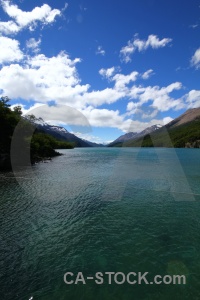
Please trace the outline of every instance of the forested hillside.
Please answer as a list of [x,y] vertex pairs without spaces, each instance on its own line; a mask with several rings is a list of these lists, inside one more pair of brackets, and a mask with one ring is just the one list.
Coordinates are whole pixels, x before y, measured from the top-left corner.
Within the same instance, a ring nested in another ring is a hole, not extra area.
[[[11,110],[8,97],[1,97],[0,100],[0,169],[7,169],[11,168],[10,156],[11,144],[14,131],[17,142],[15,144],[16,150],[18,147],[22,154],[26,150],[29,151],[28,156],[30,157],[31,163],[34,163],[41,160],[45,158],[50,158],[54,156],[61,155],[54,149],[69,149],[75,146],[71,143],[67,142],[55,139],[55,138],[35,128],[28,120],[23,118],[22,115],[21,107],[15,107],[14,110]],[[19,160],[19,164],[23,164],[23,161],[26,165],[27,160],[21,155]]]

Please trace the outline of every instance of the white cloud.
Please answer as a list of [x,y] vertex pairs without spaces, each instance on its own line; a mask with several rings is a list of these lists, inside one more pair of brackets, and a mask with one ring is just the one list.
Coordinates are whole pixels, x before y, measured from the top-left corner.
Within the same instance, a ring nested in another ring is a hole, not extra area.
[[181,109],[182,100],[180,99],[174,99],[169,96],[169,94],[175,90],[177,90],[181,89],[182,85],[180,82],[176,82],[171,84],[166,87],[161,88],[157,86],[151,87],[146,87],[144,91],[139,97],[141,103],[147,103],[148,101],[152,101],[152,105],[158,109],[160,111],[166,111],[170,109]]
[[115,67],[110,67],[112,68],[105,69],[103,68],[99,70],[99,74],[104,77],[108,79],[115,73],[116,69]]
[[8,63],[16,61],[20,61],[23,57],[23,53],[21,51],[19,47],[19,43],[17,40],[6,37],[0,36],[0,64]]
[[133,44],[132,45],[131,41],[128,41],[128,45],[123,47],[120,51],[120,56],[122,57],[122,61],[126,63],[130,62],[132,61],[131,56],[135,50],[135,48]]
[[[114,67],[107,69],[100,69],[99,74],[108,78],[113,83],[113,87],[107,88],[100,90],[90,90],[89,84],[82,85],[77,70],[76,65],[81,61],[78,57],[73,60],[63,51],[56,56],[48,57],[43,54],[38,54],[33,56],[25,55],[20,51],[18,41],[3,37],[0,37],[0,42],[5,45],[8,41],[11,45],[11,52],[8,56],[7,45],[2,53],[5,55],[0,59],[4,62],[12,62],[12,64],[3,66],[0,72],[0,87],[2,94],[7,95],[12,99],[21,98],[25,100],[34,100],[39,106],[43,103],[47,103],[52,100],[57,104],[65,104],[78,109],[89,121],[92,126],[102,127],[106,126],[120,129],[125,132],[130,130],[130,126],[135,126],[134,130],[142,130],[149,125],[159,123],[159,120],[154,119],[156,115],[155,111],[151,113],[151,118],[150,122],[131,121],[130,116],[140,109],[143,104],[149,102],[151,106],[155,106],[158,111],[166,111],[170,109],[179,109],[183,106],[184,98],[174,99],[169,95],[174,91],[182,88],[181,83],[177,82],[171,84],[165,87],[153,86],[136,86],[135,82],[139,76],[148,77],[153,71],[148,69],[144,74],[140,75],[137,71],[133,71],[128,74],[117,73],[120,68]],[[128,112],[122,116],[118,110],[100,109],[96,107],[106,104],[110,104],[122,99],[127,100],[135,100],[128,103],[127,108]],[[40,40],[30,39],[26,45],[34,50],[39,47]],[[70,114],[67,119],[76,125],[80,123],[79,115]],[[187,97],[188,105],[190,105],[194,96],[191,92]],[[40,108],[40,116],[47,120],[47,114]],[[13,63],[23,58],[22,63]],[[59,113],[60,118],[63,112],[61,109]],[[147,116],[143,115],[144,119]],[[199,95],[195,94],[195,97]]]
[[[115,73],[117,69],[113,67],[109,69],[101,69],[99,73],[107,77],[110,82],[114,82],[114,86],[100,90],[96,90],[90,91],[89,84],[82,85],[77,70],[76,65],[81,59],[77,58],[73,60],[64,51],[56,56],[48,58],[43,54],[39,54],[32,57],[24,56],[23,64],[12,64],[7,66],[3,66],[0,72],[0,87],[2,94],[7,95],[12,99],[20,98],[37,101],[44,103],[53,100],[58,104],[66,104],[81,109],[85,108],[90,105],[97,107],[106,104],[110,104],[122,99],[134,99],[136,104],[134,109],[138,109],[145,103],[149,102],[159,110],[164,111],[171,109],[180,109],[183,104],[183,99],[173,99],[168,95],[175,90],[181,89],[181,83],[176,82],[166,87],[152,86],[145,87],[141,86],[133,85],[139,76],[138,71],[133,71],[129,74],[125,75],[120,73]],[[133,114],[133,103],[128,105],[129,110],[128,115]],[[10,59],[14,59],[14,55],[10,55]],[[18,55],[15,59],[22,57]],[[15,55],[19,53],[15,50]]]
[[140,74],[136,71],[131,72],[130,74],[126,75],[120,73],[114,74],[118,71],[120,71],[120,68],[118,67],[111,67],[113,68],[104,69],[100,69],[99,74],[106,78],[110,81],[114,81],[115,83],[115,84],[114,88],[119,91],[121,91],[125,89],[125,85],[126,86],[132,82],[136,81],[139,75]]
[[19,106],[21,106],[23,116],[24,115],[28,115],[30,113],[31,115],[32,110],[36,109],[45,105],[42,103],[35,103],[34,105],[27,109],[25,105],[20,103],[16,103],[10,106],[10,107],[13,111],[14,107]]
[[[54,57],[49,58],[42,54],[31,57],[28,56],[22,65],[16,64],[12,64],[8,66],[4,66],[0,71],[0,88],[4,91],[2,92],[12,98],[17,98],[19,97],[28,100],[32,99],[33,100],[45,103],[51,100],[55,100],[59,103],[72,103],[74,105],[80,106],[76,101],[78,101],[78,96],[82,95],[82,93],[86,93],[90,85],[80,85],[80,80],[75,65],[81,60],[77,59],[71,60],[67,54],[62,52]],[[84,105],[81,102],[80,105]]]
[[123,131],[124,132],[129,132],[133,131],[135,132],[139,132],[150,126],[157,124],[164,124],[162,119],[152,119],[147,122],[143,122],[136,120],[132,120],[131,118],[127,119],[125,115],[120,115],[120,113],[118,110],[98,109],[92,107],[89,107],[80,111],[85,115],[91,126],[100,127],[108,127],[117,128]]
[[134,71],[127,75],[121,74],[116,74],[112,77],[111,73],[114,74],[114,72],[112,68],[110,69],[102,69],[99,71],[101,75],[107,76],[109,80],[115,82],[114,87],[110,88],[106,88],[102,90],[98,91],[93,91],[85,93],[82,97],[82,103],[83,103],[97,107],[103,104],[110,104],[115,102],[125,97],[129,97],[129,90],[130,88],[128,86],[131,82],[136,81],[137,78],[139,73],[135,71]]
[[142,78],[145,80],[149,78],[149,77],[153,75],[153,71],[154,70],[150,69],[148,70],[142,74]]
[[132,72],[131,73],[127,75],[119,74],[115,74],[112,79],[112,81],[115,81],[115,88],[118,90],[124,90],[125,86],[132,82],[136,81],[139,74],[137,71],[134,71]]
[[82,138],[93,141],[98,142],[104,142],[97,137],[92,136],[92,126],[101,128],[105,127],[116,128],[125,132],[139,132],[145,129],[150,126],[157,124],[163,125],[172,119],[169,117],[157,119],[152,119],[148,121],[144,122],[138,120],[126,119],[125,115],[120,115],[120,112],[117,110],[101,109],[94,108],[90,106],[84,109],[77,110],[71,107],[63,105],[59,106],[52,106],[42,105],[41,103],[37,103],[29,109],[22,108],[23,113],[29,114],[33,114],[37,117],[41,117],[42,119],[50,124],[62,126],[69,126],[73,132]]
[[123,47],[120,51],[120,55],[125,63],[131,62],[131,55],[137,50],[140,52],[148,49],[149,48],[157,49],[160,48],[164,47],[172,41],[172,39],[170,38],[164,38],[161,40],[155,35],[149,35],[147,40],[141,40],[135,35],[134,39],[131,41],[129,40],[127,45]]
[[96,53],[97,54],[99,54],[103,56],[105,55],[105,51],[102,46],[98,46]]
[[164,117],[163,120],[164,125],[165,125],[172,121],[174,119],[169,116],[168,117]]
[[19,32],[20,31],[20,27],[14,22],[12,21],[8,21],[6,22],[0,22],[0,33],[7,35],[11,34],[15,34]]
[[170,38],[163,38],[162,40],[158,40],[160,39],[155,35],[149,35],[148,39],[145,43],[142,49],[140,50],[145,50],[149,47],[153,47],[151,48],[155,49],[164,47],[172,41],[172,39]]
[[[134,100],[135,106],[128,104],[129,111],[126,115],[131,115],[144,104],[148,102],[160,111],[166,111],[170,109],[179,109],[183,108],[184,98],[174,99],[168,95],[175,90],[181,89],[182,85],[178,82],[170,84],[166,87],[152,86],[145,87],[134,85],[133,84],[140,75],[137,71],[133,71],[129,74],[125,75],[120,73],[116,73],[118,68],[102,69],[98,72],[109,79],[109,81],[114,83],[113,87],[107,88],[100,90],[94,90],[90,91],[90,85],[86,84],[82,85],[77,70],[76,66],[80,61],[79,57],[73,60],[65,52],[61,52],[56,56],[48,58],[43,54],[39,54],[32,57],[27,55],[23,59],[22,64],[17,63],[3,66],[0,72],[0,84],[1,94],[7,95],[12,99],[21,98],[27,100],[32,100],[44,103],[53,100],[58,104],[66,104],[74,107],[80,109],[86,108],[90,105],[97,107],[106,104],[110,104],[122,99]],[[17,60],[21,59],[23,55],[17,47],[8,57],[2,57],[2,61]],[[35,40],[31,40],[30,45],[35,45]],[[1,37],[12,42],[13,40]],[[14,40],[16,46],[18,42]],[[0,53],[6,53],[6,50]]]
[[117,109],[117,111],[105,109],[98,109],[90,107],[87,108],[81,111],[86,117],[91,125],[91,126],[100,127],[104,127],[105,125],[108,127],[117,127],[121,124],[123,124],[123,117],[119,115],[119,111]]
[[89,141],[96,143],[105,143],[105,141],[99,137],[88,133],[84,133],[73,131],[72,133],[79,137],[79,138]]
[[133,86],[130,90],[130,99],[131,97],[134,99],[138,101],[136,102],[130,102],[127,107],[128,110],[130,115],[135,113],[135,109],[140,107],[141,106],[146,103],[151,102],[151,105],[160,111],[168,111],[169,109],[173,109],[178,110],[185,107],[184,103],[182,98],[178,99],[173,99],[169,94],[175,90],[179,90],[182,88],[182,84],[180,82],[176,82],[164,87],[160,88],[159,86],[150,86],[146,87],[138,86]]
[[35,38],[30,38],[30,39],[26,41],[26,46],[27,48],[32,50],[34,53],[38,53],[40,50],[41,39],[36,40]]
[[11,2],[6,0],[1,0],[1,4],[5,13],[7,13],[7,15],[13,19],[12,21],[4,22],[0,22],[0,32],[3,34],[15,34],[20,31],[24,28],[28,27],[29,29],[30,30],[34,30],[33,29],[37,24],[39,21],[43,25],[49,24],[55,21],[56,16],[60,16],[61,15],[61,11],[57,9],[52,9],[49,5],[45,4],[44,4],[40,7],[36,7],[31,11],[23,11],[19,9],[17,5],[11,4]]
[[150,108],[150,111],[148,106],[148,109],[144,110],[144,113],[141,109],[142,115],[142,119],[151,119],[156,117],[158,113],[158,109],[152,109],[152,112]]
[[135,103],[131,101],[131,103],[130,101],[127,105],[127,111],[133,111],[131,110],[136,109],[141,105],[139,103]]
[[[118,110],[100,109],[94,108],[90,106],[85,109],[79,111],[86,117],[86,118],[91,126],[98,127],[105,127],[117,128],[125,132],[131,131],[134,127],[134,131],[140,131],[144,129],[149,126],[160,123],[162,123],[162,120],[152,120],[149,122],[143,122],[137,121],[130,119],[125,119],[125,115],[120,115],[120,113]],[[82,125],[81,120],[82,119],[73,118],[71,117],[70,119],[73,124],[74,122],[74,125]]]
[[200,48],[196,50],[191,60],[191,64],[198,69],[199,67],[200,69]]
[[[2,95],[7,95],[12,99],[21,98],[27,101],[32,100],[36,102],[32,108],[39,109],[39,116],[48,121],[49,116],[55,117],[51,111],[46,111],[41,103],[47,103],[52,100],[57,104],[65,104],[77,109],[82,113],[92,126],[99,127],[108,127],[117,128],[125,132],[130,131],[140,131],[149,126],[163,122],[166,123],[170,121],[172,117],[165,117],[163,120],[155,119],[158,111],[167,111],[170,109],[177,110],[183,108],[200,106],[200,91],[193,90],[183,97],[174,100],[170,95],[173,91],[182,89],[182,84],[179,82],[175,82],[165,87],[136,85],[135,82],[138,78],[148,79],[153,73],[152,68],[140,75],[137,71],[133,71],[128,74],[122,74],[119,67],[103,68],[99,70],[99,74],[108,79],[112,87],[99,90],[90,90],[90,84],[82,84],[77,71],[77,65],[81,60],[78,58],[72,59],[65,52],[61,52],[57,55],[52,57],[48,57],[43,54],[37,54],[40,50],[41,39],[30,38],[26,43],[26,47],[33,51],[33,56],[25,55],[20,49],[20,45],[17,40],[6,37],[0,36],[0,62],[3,66],[0,70],[0,89]],[[47,4],[35,8],[30,12],[25,12],[19,9],[17,5],[13,5],[8,1],[0,1],[5,11],[14,21],[0,22],[0,33],[9,34],[13,34],[18,32],[24,28],[34,29],[39,23],[43,25],[54,22],[55,18],[61,14],[62,10],[53,9]],[[131,61],[131,55],[136,51],[143,51],[151,47],[154,49],[163,47],[170,43],[172,39],[166,38],[160,40],[156,35],[149,35],[147,40],[141,40],[135,36],[134,41],[129,41],[127,46],[123,47],[120,52],[125,62]],[[106,104],[111,104],[121,99],[130,101],[127,106],[127,113],[122,115],[119,110],[101,109],[97,107]],[[137,113],[142,113],[142,106],[147,103],[157,108],[150,115],[143,113],[142,118],[152,118],[149,122],[134,121],[129,117]],[[67,114],[67,120],[73,125],[81,125],[82,120],[77,112]],[[200,65],[200,47],[195,53],[192,59],[192,63],[197,69]],[[58,108],[56,120],[66,120],[66,116],[61,108]],[[101,55],[105,55],[105,51],[100,45],[96,53]],[[23,106],[23,113],[27,112],[27,109]]]
[[185,98],[187,105],[188,103],[188,108],[195,108],[200,107],[200,90],[191,90],[189,93],[184,96],[184,100]]
[[54,57],[48,58],[43,54],[39,54],[32,57],[28,56],[25,56],[22,64],[12,64],[8,66],[4,66],[0,71],[0,88],[3,92],[2,93],[7,95],[11,98],[15,99],[19,97],[28,100],[32,99],[32,100],[46,103],[51,100],[55,100],[57,102],[55,103],[72,105],[73,107],[82,108],[88,105],[98,106],[104,104],[108,104],[113,103],[129,95],[127,85],[132,81],[136,80],[137,72],[133,72],[127,75],[119,74],[114,74],[117,76],[112,76],[111,80],[115,81],[114,87],[100,90],[89,91],[89,84],[82,85],[75,65],[81,60],[77,59],[71,60],[65,52],[62,52]]
[[80,101],[79,102],[83,104],[85,105],[83,106],[89,105],[96,106],[94,107],[100,106],[104,104],[110,104],[115,102],[125,97],[127,93],[126,92],[125,90],[121,91],[114,88],[106,88],[102,90],[93,91],[89,92],[89,91],[85,93],[81,96],[79,96]]

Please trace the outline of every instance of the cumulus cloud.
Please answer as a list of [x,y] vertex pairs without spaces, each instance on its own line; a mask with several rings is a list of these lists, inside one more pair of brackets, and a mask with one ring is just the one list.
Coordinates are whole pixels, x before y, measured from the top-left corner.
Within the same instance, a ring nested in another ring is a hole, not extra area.
[[43,25],[49,24],[55,21],[56,16],[60,16],[62,12],[58,9],[52,9],[49,5],[45,4],[44,4],[40,7],[36,7],[31,11],[23,11],[19,9],[17,5],[11,4],[11,2],[7,0],[1,0],[1,4],[5,13],[14,20],[10,20],[6,22],[0,22],[0,32],[3,34],[15,34],[22,30],[24,28],[29,28],[29,30],[33,30],[34,27],[37,26],[38,22],[39,22]]
[[131,103],[130,101],[127,105],[127,111],[131,111],[138,108],[140,105],[141,104],[137,103],[131,101]]
[[[33,106],[27,110],[23,106],[23,113],[29,114],[33,114],[37,117],[41,117],[42,119],[50,124],[65,126],[65,125],[70,126],[73,132],[83,138],[94,141],[91,135],[92,129],[91,131],[92,126],[101,128],[107,126],[105,127],[116,128],[124,132],[128,132],[132,131],[139,132],[150,126],[157,124],[163,124],[163,119],[153,119],[149,121],[144,122],[136,120],[133,120],[130,118],[127,119],[125,115],[120,115],[119,110],[100,109],[89,106],[86,108],[78,110],[74,109],[74,108],[62,105],[54,106],[41,105],[41,103],[38,103]],[[96,139],[96,142],[101,142],[100,140]]]
[[129,115],[133,114],[135,113],[135,109],[138,108],[144,104],[147,103],[151,102],[151,105],[155,107],[160,111],[167,111],[170,109],[178,110],[185,107],[184,103],[182,98],[178,99],[171,98],[169,94],[176,90],[180,90],[182,88],[182,84],[180,82],[176,82],[164,87],[160,88],[159,86],[150,86],[146,87],[138,86],[133,86],[130,90],[130,99],[131,97],[136,100],[138,101],[136,102],[130,102],[127,107],[128,112],[129,110]]
[[61,51],[57,56],[49,58],[42,54],[31,57],[27,57],[23,64],[11,64],[3,67],[0,71],[0,87],[4,94],[8,95],[11,98],[23,98],[21,99],[40,101],[44,103],[54,99],[59,103],[72,103],[76,106],[78,99],[76,96],[80,95],[88,90],[89,85],[80,85],[80,80],[76,68],[76,64],[81,60],[77,59],[71,60],[67,54]]
[[31,50],[35,53],[38,53],[40,50],[41,39],[36,40],[35,38],[30,38],[30,39],[26,41],[26,47]]
[[179,90],[182,88],[182,84],[180,82],[176,82],[164,87],[160,88],[156,86],[154,87],[149,87],[145,88],[145,90],[139,97],[140,101],[143,103],[147,103],[148,101],[152,101],[152,106],[157,107],[159,111],[168,111],[169,109],[173,109],[178,110],[184,107],[182,100],[183,99],[176,99],[172,98],[169,94],[173,92],[175,90]]
[[0,36],[0,64],[4,64],[22,60],[23,56],[23,54],[19,46],[20,46],[18,41],[17,40],[6,37]]
[[115,73],[121,69],[119,67],[114,67],[106,69],[101,69],[99,70],[99,74],[111,81],[115,82],[115,86],[113,87],[117,90],[121,90],[122,91],[125,87],[126,86],[132,82],[136,81],[139,75],[140,74],[136,71],[133,71],[129,74],[125,75],[120,73]]
[[192,57],[191,62],[192,66],[196,67],[198,70],[200,67],[200,48],[198,49],[197,49]]
[[90,106],[83,110],[80,111],[86,116],[86,117],[89,121],[92,127],[93,126],[98,127],[102,127],[106,125],[108,127],[117,127],[121,124],[123,124],[123,116],[120,116],[120,114],[118,110],[101,109],[97,109]]
[[112,79],[112,81],[115,81],[115,88],[118,90],[124,90],[125,87],[130,83],[136,81],[139,74],[137,71],[135,71],[131,72],[131,73],[127,75],[121,74],[115,74]]
[[[171,84],[165,87],[151,86],[146,87],[135,84],[136,80],[146,73],[145,78],[152,73],[152,69],[147,71],[141,75],[137,71],[133,71],[126,75],[121,73],[118,67],[114,67],[100,70],[99,74],[107,78],[114,86],[100,90],[90,90],[90,84],[82,84],[77,71],[77,64],[81,62],[80,58],[71,59],[67,53],[61,52],[57,55],[52,57],[48,57],[43,54],[26,55],[21,52],[18,41],[5,37],[0,37],[0,43],[6,45],[4,51],[1,51],[0,58],[2,63],[10,63],[3,65],[0,71],[0,85],[1,95],[7,95],[13,99],[21,98],[25,100],[34,100],[36,104],[34,108],[40,108],[40,114],[38,115],[48,121],[47,110],[41,107],[41,103],[47,103],[53,99],[57,105],[64,104],[79,110],[92,125],[96,127],[108,127],[117,128],[125,132],[130,131],[133,126],[135,131],[143,130],[145,127],[160,123],[156,118],[156,113],[152,112],[151,116],[152,120],[145,122],[133,121],[130,117],[146,103],[155,106],[158,111],[166,111],[170,109],[180,109],[185,101],[183,98],[177,99],[173,99],[170,95],[174,90],[178,90],[182,88],[181,83],[177,82]],[[105,104],[110,104],[122,99],[130,101],[127,106],[128,113],[122,115],[118,110],[105,109],[97,107]],[[80,119],[79,114],[70,113],[67,119],[74,125],[80,125]],[[40,40],[30,39],[27,43],[27,47],[33,51],[39,47]],[[189,106],[195,101],[191,100],[198,97],[198,93],[188,93],[187,100]],[[62,120],[63,109],[58,108],[58,118],[53,120]],[[9,54],[8,47],[9,42],[11,46]],[[142,118],[147,118],[144,114]]]
[[56,56],[48,58],[43,54],[39,54],[32,57],[30,56],[25,56],[22,64],[17,63],[5,66],[0,70],[0,87],[3,93],[14,99],[19,97],[28,100],[40,101],[44,103],[53,100],[60,104],[67,104],[78,108],[82,108],[91,105],[96,107],[105,104],[111,104],[127,96],[129,91],[128,85],[137,79],[138,72],[135,71],[127,75],[117,74],[111,76],[111,79],[114,83],[114,87],[97,90],[89,91],[89,84],[82,85],[77,70],[76,65],[80,62],[79,58],[72,60],[66,52],[61,52]]
[[132,82],[136,81],[137,78],[139,73],[135,71],[134,71],[129,74],[125,75],[120,73],[114,74],[115,69],[109,68],[111,69],[102,69],[99,71],[102,76],[108,77],[109,81],[113,81],[115,85],[111,88],[106,88],[102,90],[96,91],[89,91],[82,96],[82,101],[80,102],[97,107],[103,104],[110,104],[115,102],[126,97],[129,97],[129,89],[131,89],[127,86]]
[[19,32],[20,31],[20,27],[13,21],[1,22],[0,20],[0,33],[7,35],[11,34],[15,34]]
[[120,99],[122,99],[127,96],[126,90],[118,90],[114,88],[106,88],[102,90],[93,91],[89,91],[79,96],[79,103],[80,103],[85,106],[87,105],[91,105],[95,107],[102,106],[100,105],[106,104],[110,104],[114,103]]
[[[59,123],[82,126],[83,119],[80,117],[80,113],[87,119],[91,126],[117,128],[125,132],[132,131],[140,131],[151,125],[166,123],[172,120],[170,117],[158,118],[157,113],[160,111],[177,110],[183,108],[200,106],[200,91],[194,90],[190,91],[187,95],[178,99],[171,98],[171,93],[176,90],[180,90],[183,85],[179,82],[175,82],[165,87],[155,86],[144,86],[135,84],[138,78],[148,79],[153,73],[152,68],[141,74],[136,71],[131,71],[127,74],[122,74],[119,67],[103,68],[99,70],[99,74],[108,80],[110,85],[102,90],[90,90],[90,84],[82,84],[77,69],[77,64],[81,62],[80,58],[71,59],[67,53],[63,51],[52,57],[48,57],[43,54],[39,54],[40,50],[41,39],[30,38],[26,43],[26,48],[31,51],[32,56],[26,54],[21,51],[19,42],[16,39],[0,36],[0,64],[2,65],[0,71],[0,95],[7,95],[12,99],[21,98],[28,101],[32,99],[35,103],[31,109],[38,109],[38,117],[51,122],[50,118]],[[62,10],[53,9],[47,4],[35,8],[29,12],[22,11],[17,5],[12,5],[10,1],[0,1],[4,10],[12,20],[5,22],[0,22],[0,33],[9,34],[15,34],[25,28],[32,30],[40,23],[42,26],[54,22],[57,16],[61,15]],[[140,52],[150,48],[156,49],[164,47],[172,41],[170,38],[159,39],[156,35],[151,35],[145,40],[140,40],[136,35],[133,41],[129,41],[127,45],[121,49],[120,54],[125,62],[131,61],[131,55],[136,51]],[[97,107],[112,104],[119,100],[128,101],[127,110],[126,114],[121,114],[119,110],[115,110]],[[78,110],[69,110],[67,114],[63,111],[62,107],[57,107],[56,115],[53,114],[52,108],[46,109],[43,104],[52,100],[55,101],[56,105],[63,104]],[[192,65],[199,69],[200,63],[200,49],[198,49],[192,58]],[[157,107],[149,114],[143,112],[142,106],[147,104],[147,106]],[[140,113],[144,122],[138,121],[131,118],[135,113]],[[105,51],[100,45],[97,50],[96,54],[105,55]],[[24,113],[28,113],[25,105],[22,109]],[[148,123],[146,118],[151,118]],[[83,138],[83,132],[79,133]],[[67,3],[63,10],[67,8]],[[89,135],[85,138],[90,139]]]
[[184,98],[188,106],[188,108],[195,108],[200,107],[200,90],[191,90],[189,93],[184,96]]
[[105,51],[102,46],[98,46],[96,53],[97,54],[104,56],[105,55]]
[[163,120],[164,125],[165,125],[172,121],[174,119],[169,116],[168,117],[164,117]]
[[162,124],[164,120],[160,119],[162,120],[153,119],[147,122],[142,122],[137,120],[133,120],[130,118],[126,119],[125,115],[120,115],[120,114],[119,110],[98,109],[90,107],[88,108],[82,111],[82,112],[86,117],[91,125],[91,126],[100,127],[104,127],[106,123],[107,128],[108,127],[117,128],[123,131],[124,132],[128,132],[132,131],[139,132],[150,126],[157,124]]
[[142,115],[142,119],[151,119],[156,117],[158,113],[158,109],[153,109],[155,108],[151,109],[148,108],[147,110],[143,111],[141,109]]
[[112,68],[105,69],[103,68],[99,70],[99,74],[104,77],[108,79],[116,72],[116,68],[114,67],[110,67]]
[[149,35],[147,40],[140,40],[136,34],[133,40],[129,40],[126,46],[123,47],[120,51],[120,55],[122,59],[122,61],[126,63],[131,62],[131,56],[137,49],[139,52],[149,49],[147,48],[151,48],[156,49],[165,47],[168,44],[173,40],[170,38],[164,38],[160,40],[156,35]]
[[[129,88],[126,86],[137,79],[138,72],[134,71],[127,75],[120,74],[116,74],[110,78],[114,83],[114,87],[97,90],[89,91],[90,85],[81,85],[76,68],[76,64],[80,61],[79,59],[71,60],[68,55],[64,53],[60,53],[57,57],[48,58],[42,54],[36,56],[28,59],[25,70],[23,66],[18,66],[17,74],[22,73],[30,79],[32,79],[32,95],[36,94],[34,98],[44,102],[55,99],[57,103],[64,103],[73,105],[74,107],[81,108],[91,105],[95,107],[105,104],[111,104],[127,96],[128,97]],[[8,77],[10,73],[6,69],[3,75]],[[10,81],[14,78],[10,76]],[[28,64],[29,69],[26,68]]]
[[99,137],[97,136],[92,135],[94,134],[84,133],[79,132],[75,131],[73,131],[71,132],[80,138],[85,140],[90,141],[94,143],[105,143],[105,141]]
[[148,70],[142,74],[142,78],[145,80],[146,80],[151,76],[153,75],[153,71],[154,70],[150,69]]
[[[7,95],[12,99],[21,98],[27,100],[32,100],[44,103],[53,100],[58,104],[67,104],[79,109],[85,108],[88,106],[97,107],[106,104],[110,104],[122,99],[135,100],[137,108],[148,102],[157,107],[161,111],[166,111],[170,109],[179,109],[182,107],[183,99],[173,99],[169,94],[175,90],[181,89],[181,83],[176,82],[166,87],[152,86],[145,87],[134,84],[140,75],[136,70],[128,74],[116,73],[118,68],[102,69],[98,72],[110,80],[114,86],[100,90],[90,90],[90,84],[82,84],[78,74],[76,66],[81,60],[78,57],[73,60],[64,52],[60,52],[57,56],[47,57],[43,54],[37,54],[33,56],[26,55],[21,63],[13,63],[9,65],[4,65],[0,71],[0,84],[1,94]],[[2,57],[3,61],[11,59],[20,60],[23,56],[18,47],[18,51],[13,50],[14,53],[8,57]],[[37,48],[38,41],[34,40],[29,40],[29,47]],[[133,113],[129,108],[129,115]],[[149,69],[146,76],[151,73]],[[18,45],[16,40],[14,45]],[[130,109],[131,104],[127,104]]]

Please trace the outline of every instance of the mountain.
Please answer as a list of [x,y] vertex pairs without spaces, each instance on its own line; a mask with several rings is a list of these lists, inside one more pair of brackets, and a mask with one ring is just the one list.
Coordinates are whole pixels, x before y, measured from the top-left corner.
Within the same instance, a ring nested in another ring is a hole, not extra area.
[[127,133],[123,135],[122,135],[115,140],[109,144],[109,146],[113,145],[117,143],[124,142],[128,140],[132,139],[139,133],[135,132],[131,132]]
[[171,128],[174,127],[191,122],[195,120],[196,120],[200,119],[200,108],[193,108],[188,110],[180,116],[175,119],[166,125],[167,128]]
[[105,147],[105,145],[103,144],[101,144],[93,142],[83,139],[82,140],[86,142],[92,147]]
[[148,127],[144,130],[139,133],[137,137],[140,137],[155,131],[161,128],[163,126],[159,124],[155,124],[157,125],[153,125],[149,127]]
[[195,109],[190,109],[166,125],[161,127],[154,131],[146,134],[142,136],[129,140],[123,143],[119,143],[115,146],[122,147],[160,147],[191,148],[200,148],[200,108],[193,108]]
[[155,125],[148,127],[144,130],[138,133],[136,132],[130,132],[120,136],[120,137],[115,140],[108,145],[109,147],[117,145],[117,144],[126,142],[131,140],[135,140],[141,137],[145,136],[145,135],[155,131],[156,130],[162,127],[162,126],[158,124],[156,125]]
[[47,123],[41,118],[36,118],[36,117],[32,115],[30,116],[26,116],[25,119],[26,119],[36,126],[37,130],[48,134],[52,136],[58,140],[69,142],[71,142],[75,144],[75,147],[99,147],[103,146],[103,145],[95,143],[82,139],[71,133],[64,128],[59,126],[54,125],[50,125]]

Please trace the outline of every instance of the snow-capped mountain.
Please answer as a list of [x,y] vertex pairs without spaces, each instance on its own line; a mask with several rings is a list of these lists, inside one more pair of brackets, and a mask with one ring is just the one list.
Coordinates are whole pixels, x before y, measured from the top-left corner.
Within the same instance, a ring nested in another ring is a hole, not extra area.
[[24,118],[30,122],[40,131],[42,131],[50,135],[59,140],[68,141],[66,142],[71,142],[75,143],[75,147],[96,147],[103,146],[101,145],[84,140],[71,133],[64,128],[59,126],[53,125],[51,125],[47,123],[41,118],[37,118],[33,116],[25,116]]
[[140,137],[145,136],[145,135],[155,131],[163,126],[159,124],[155,124],[157,125],[153,125],[149,127],[148,127],[144,130],[137,134],[137,138]]
[[163,126],[159,124],[157,124],[146,128],[146,129],[138,133],[136,132],[130,132],[120,136],[120,137],[115,140],[108,145],[109,146],[113,146],[118,143],[122,143],[130,140],[134,140],[141,137],[145,136],[145,135],[155,131]]

